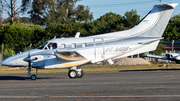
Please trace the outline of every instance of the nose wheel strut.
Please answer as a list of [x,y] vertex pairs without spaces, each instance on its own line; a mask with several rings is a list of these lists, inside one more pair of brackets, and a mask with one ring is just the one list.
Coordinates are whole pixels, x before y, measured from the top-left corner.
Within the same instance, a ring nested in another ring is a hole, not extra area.
[[36,74],[34,74],[31,75],[31,68],[29,68],[27,69],[28,73],[27,71],[27,77],[32,80],[36,80],[37,78],[37,76],[35,75],[38,75],[38,69],[36,69]]

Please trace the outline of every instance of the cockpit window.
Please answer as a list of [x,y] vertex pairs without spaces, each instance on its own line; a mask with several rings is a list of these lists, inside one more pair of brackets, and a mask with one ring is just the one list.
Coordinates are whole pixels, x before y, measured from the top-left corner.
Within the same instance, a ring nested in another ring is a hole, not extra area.
[[43,49],[46,45],[48,42],[46,42],[42,44],[37,47],[37,49]]
[[[57,47],[57,43],[50,43],[46,42],[42,44],[37,47],[37,49],[45,49],[43,50],[52,49],[56,49]],[[46,47],[46,45],[47,45],[47,46]]]
[[56,49],[57,47],[57,43],[49,43],[48,46],[49,49]]

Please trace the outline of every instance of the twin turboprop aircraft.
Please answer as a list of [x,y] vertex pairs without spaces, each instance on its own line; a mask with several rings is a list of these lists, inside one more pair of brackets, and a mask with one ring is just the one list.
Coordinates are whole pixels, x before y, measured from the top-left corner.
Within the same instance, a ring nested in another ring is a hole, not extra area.
[[37,79],[36,75],[31,75],[31,68],[41,69],[64,68],[69,68],[68,76],[71,78],[79,78],[83,76],[83,72],[81,66],[89,62],[94,63],[100,62],[106,60],[111,64],[113,64],[113,59],[115,59],[137,54],[155,50],[157,46],[166,27],[173,12],[175,8],[178,4],[174,3],[168,4],[155,5],[151,11],[142,19],[140,23],[133,28],[128,30],[115,32],[104,34],[85,37],[79,37],[80,32],[76,34],[75,38],[56,38],[45,42],[41,45],[34,49],[21,53],[15,55],[8,58],[1,62],[1,65],[15,67],[24,67],[28,66],[28,76],[33,80]]
[[161,59],[174,61],[178,64],[180,64],[180,54],[176,53],[168,53],[164,56],[152,55],[148,54],[144,54],[143,56],[151,58],[154,58]]

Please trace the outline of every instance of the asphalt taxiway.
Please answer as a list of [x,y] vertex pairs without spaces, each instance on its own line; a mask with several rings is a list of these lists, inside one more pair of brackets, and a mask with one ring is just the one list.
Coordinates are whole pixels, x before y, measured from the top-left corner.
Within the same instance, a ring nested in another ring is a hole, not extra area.
[[135,71],[123,72],[101,73],[85,73],[84,77],[79,79],[68,79],[67,73],[47,74],[39,74],[37,80],[33,81],[26,78],[26,74],[8,75],[0,75],[0,100],[4,100],[17,101],[21,100],[34,101],[43,101],[56,100],[60,101],[67,100],[89,101],[96,100],[94,101],[100,100],[111,101],[115,100],[130,101],[145,101],[143,100],[150,101],[170,101],[168,100],[176,101],[180,101],[180,71],[171,70],[173,71]]

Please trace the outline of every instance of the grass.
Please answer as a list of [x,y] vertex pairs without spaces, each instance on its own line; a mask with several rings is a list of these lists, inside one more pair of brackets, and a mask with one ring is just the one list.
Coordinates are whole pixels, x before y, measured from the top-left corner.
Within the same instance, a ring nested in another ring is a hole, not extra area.
[[[83,71],[86,72],[115,72],[126,71],[130,71],[147,70],[177,70],[175,69],[179,70],[180,69],[180,65],[178,64],[172,64],[168,65],[168,67],[160,65],[160,64],[143,65],[131,65],[127,66],[117,65],[100,65],[88,64],[90,65],[86,65],[82,66]],[[4,66],[0,66],[0,74],[26,74],[27,72],[26,68],[13,68]],[[68,69],[39,69],[38,72],[39,74],[44,73],[67,73],[68,71]],[[34,69],[33,68],[32,73],[34,73],[37,71]]]

